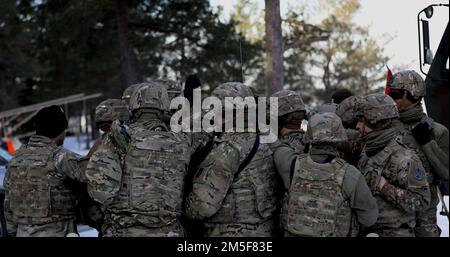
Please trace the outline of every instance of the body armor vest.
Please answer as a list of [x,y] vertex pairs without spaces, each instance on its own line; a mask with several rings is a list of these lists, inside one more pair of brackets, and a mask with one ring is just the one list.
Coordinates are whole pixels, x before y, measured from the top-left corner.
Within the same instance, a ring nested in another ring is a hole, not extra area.
[[309,155],[300,155],[290,188],[283,203],[282,216],[282,221],[284,226],[290,233],[300,236],[313,236],[315,237],[324,236],[328,237],[333,236],[346,237],[351,231],[351,211],[348,201],[343,197],[342,189],[343,179],[347,169],[348,165],[345,161],[339,158],[335,158],[329,163],[322,164],[314,162]]
[[[411,152],[406,149],[401,140],[401,137],[396,137],[395,139],[390,141],[386,147],[381,151],[373,156],[367,157],[364,153],[358,165],[359,169],[365,177],[368,185],[375,174],[384,176],[389,183],[398,187],[399,187],[398,166],[402,159],[408,156],[411,156]],[[377,225],[393,228],[397,228],[404,224],[408,224],[410,227],[414,227],[415,223],[415,215],[412,213],[408,213],[386,200],[378,194],[373,196],[376,198],[379,210],[379,216],[377,221]]]
[[[188,140],[181,134],[176,134],[167,130],[165,126],[161,124],[153,126],[141,126],[138,124],[131,124],[129,133],[131,137],[131,141],[127,148],[127,152],[125,157],[120,190],[112,202],[107,208],[109,212],[117,214],[119,217],[111,217],[114,219],[118,218],[118,223],[127,222],[131,224],[120,224],[125,226],[140,223],[149,227],[160,227],[175,223],[182,213],[182,205],[184,186],[184,182],[190,157]],[[129,219],[123,219],[121,222],[119,218],[125,214]]]
[[[273,216],[277,208],[277,201],[276,197],[278,184],[277,183],[277,175],[274,169],[273,164],[272,153],[267,145],[261,144],[255,155],[248,165],[235,178],[222,204],[222,206],[216,214],[207,220],[207,223],[238,224],[258,224],[270,220]],[[251,150],[255,141],[255,136],[246,137],[235,135],[228,142],[240,150],[240,160],[242,163]]]
[[56,170],[54,160],[55,155],[61,148],[50,144],[49,146],[32,148],[24,146],[19,149],[9,164],[9,166],[5,181],[7,185],[7,199],[6,208],[12,212],[15,219],[18,223],[31,224],[43,224],[57,221],[63,218],[74,218],[77,201],[76,194],[69,184],[65,176]]

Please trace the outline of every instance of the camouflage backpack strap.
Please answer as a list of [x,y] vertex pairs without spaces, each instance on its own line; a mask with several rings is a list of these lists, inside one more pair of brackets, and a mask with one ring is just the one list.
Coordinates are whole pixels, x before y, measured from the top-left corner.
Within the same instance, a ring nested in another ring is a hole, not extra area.
[[336,177],[335,177],[339,184],[342,186],[343,182],[343,179],[345,175],[345,173],[349,165],[344,159],[337,157],[332,161],[334,163],[337,172],[335,174]]
[[240,165],[237,172],[234,174],[234,178],[237,178],[240,172],[246,168],[253,158],[258,150],[258,149],[260,145],[260,137],[258,133],[257,132],[255,141],[251,150],[244,160]]

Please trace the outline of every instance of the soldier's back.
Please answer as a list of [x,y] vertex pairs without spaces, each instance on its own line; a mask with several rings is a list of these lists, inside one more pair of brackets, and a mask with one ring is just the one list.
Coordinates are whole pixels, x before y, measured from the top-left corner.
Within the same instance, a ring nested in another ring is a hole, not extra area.
[[77,202],[77,193],[73,183],[69,182],[68,178],[61,169],[66,169],[63,161],[73,157],[75,154],[53,143],[49,138],[35,135],[31,137],[29,142],[18,150],[10,162],[5,179],[5,189],[6,193],[5,206],[6,218],[15,226],[17,236],[64,236],[70,232],[74,232],[73,223],[75,219],[75,210]]
[[[273,165],[272,153],[266,144],[259,144],[258,149],[252,158],[245,167],[243,167],[235,173],[233,181],[221,207],[216,214],[207,220],[206,224],[208,236],[272,236],[274,225],[274,221],[277,210],[277,177]],[[233,133],[221,138],[221,144],[229,144],[239,151],[239,164],[241,165],[248,157],[256,143],[257,137],[256,133]]]
[[[139,230],[147,230],[147,236],[184,236],[183,232],[178,223],[181,215],[184,183],[184,178],[186,174],[190,156],[190,147],[188,138],[183,133],[172,133],[161,121],[138,121],[131,124],[128,131],[130,142],[123,160],[121,186],[114,199],[107,207],[110,228],[106,230],[106,236],[110,231],[114,235],[143,235]],[[137,232],[129,231],[133,226]]]

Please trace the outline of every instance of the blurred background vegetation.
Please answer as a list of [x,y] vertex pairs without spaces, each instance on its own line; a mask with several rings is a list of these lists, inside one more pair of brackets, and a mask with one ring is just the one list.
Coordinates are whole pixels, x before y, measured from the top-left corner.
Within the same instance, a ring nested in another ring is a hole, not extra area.
[[[183,81],[189,74],[198,73],[206,93],[223,82],[241,80],[240,46],[242,50],[244,81],[261,94],[266,94],[265,63],[267,56],[265,48],[265,27],[264,12],[254,12],[255,1],[240,0],[227,20],[220,18],[222,10],[211,6],[208,0],[187,1],[183,0],[79,0],[0,0],[0,111],[79,93],[103,93],[102,98],[120,98],[123,90],[131,84],[153,78],[163,77]],[[307,103],[328,101],[331,93],[337,88],[346,87],[362,95],[371,92],[383,85],[386,70],[384,64],[387,59],[380,44],[369,35],[368,28],[354,23],[352,17],[360,7],[358,0],[321,1],[324,18],[319,22],[312,22],[311,13],[300,4],[283,16],[282,24],[284,87],[300,92]]]

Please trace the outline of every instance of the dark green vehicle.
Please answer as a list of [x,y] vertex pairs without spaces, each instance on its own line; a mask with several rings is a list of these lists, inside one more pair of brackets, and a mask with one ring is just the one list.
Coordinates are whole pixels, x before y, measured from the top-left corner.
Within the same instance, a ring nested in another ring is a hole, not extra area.
[[[420,70],[426,77],[425,81],[426,89],[425,103],[428,115],[430,117],[434,120],[449,128],[449,42],[449,24],[448,19],[446,27],[443,33],[438,47],[434,56],[434,58],[430,47],[429,26],[433,26],[438,25],[433,23],[433,16],[434,8],[443,8],[447,9],[446,12],[448,15],[449,4],[432,4],[420,11],[417,16],[419,41],[419,46]],[[443,183],[440,188],[443,195],[449,195],[449,182],[447,179],[446,183]],[[429,66],[428,72],[424,72],[424,67]]]

